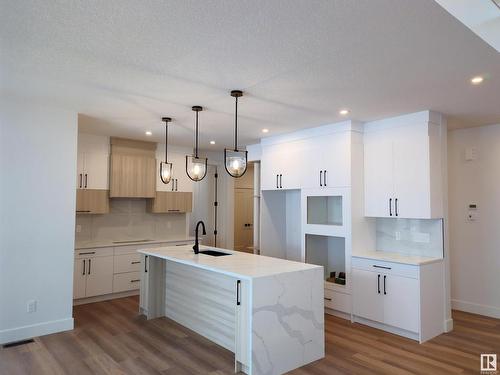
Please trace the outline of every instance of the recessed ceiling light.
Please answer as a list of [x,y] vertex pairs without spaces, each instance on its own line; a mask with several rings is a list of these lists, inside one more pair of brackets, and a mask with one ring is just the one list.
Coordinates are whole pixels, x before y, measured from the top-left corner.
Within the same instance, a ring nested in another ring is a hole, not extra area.
[[339,109],[339,114],[344,116],[349,114],[349,110],[347,109],[341,109],[340,111]]
[[215,145],[216,142],[212,140],[213,141],[210,141],[211,146],[212,145]]
[[145,134],[147,136],[151,136],[152,134],[152,132],[150,131],[146,131]]
[[263,133],[268,133],[269,131],[269,129],[265,128],[263,129],[262,130]]
[[471,79],[471,83],[475,85],[477,85],[483,82],[484,78],[480,76],[476,76]]

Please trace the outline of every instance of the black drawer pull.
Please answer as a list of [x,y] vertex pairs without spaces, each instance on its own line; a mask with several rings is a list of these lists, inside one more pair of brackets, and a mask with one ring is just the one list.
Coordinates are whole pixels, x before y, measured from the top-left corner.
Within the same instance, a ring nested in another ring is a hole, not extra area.
[[324,297],[324,300],[331,301],[332,301],[332,298],[330,298]]
[[134,261],[132,262],[130,263],[132,264],[140,264],[140,261]]
[[79,255],[91,255],[95,254],[95,251],[91,251],[93,252],[80,252]]
[[373,267],[378,268],[390,270],[393,268],[390,267],[376,265],[373,265]]
[[88,210],[76,210],[77,213],[89,213],[92,211]]
[[139,279],[136,279],[129,281],[133,283],[134,282],[138,282],[141,280]]

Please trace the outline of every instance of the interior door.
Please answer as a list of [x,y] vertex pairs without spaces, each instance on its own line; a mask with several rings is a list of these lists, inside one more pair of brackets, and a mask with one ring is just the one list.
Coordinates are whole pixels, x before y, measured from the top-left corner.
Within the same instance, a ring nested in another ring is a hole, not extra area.
[[378,217],[391,217],[391,211],[394,216],[394,193],[394,183],[393,176],[394,172],[393,159],[393,144],[390,131],[379,131],[367,132],[364,136],[364,172],[365,194],[365,216]]
[[397,327],[413,332],[419,332],[419,313],[420,309],[419,304],[420,295],[419,290],[419,281],[416,279],[391,275],[387,275],[384,281],[382,279],[382,287],[386,293],[384,296],[384,323],[392,326]]
[[[384,322],[384,301],[382,291],[382,276],[380,273],[356,269],[352,269],[352,285],[353,311],[354,315],[378,322]],[[379,295],[379,285],[381,293]]]
[[74,272],[73,295],[73,299],[85,298],[86,294],[86,277],[84,269],[86,270],[86,266],[87,260],[81,259],[74,259]]
[[253,252],[253,190],[249,189],[235,189],[234,220],[234,249],[238,251]]
[[87,268],[86,297],[90,297],[98,295],[102,295],[112,293],[113,275],[113,256],[109,256],[105,257],[100,257],[92,258],[87,260]]
[[411,218],[431,218],[430,205],[430,165],[429,144],[427,123],[409,126],[403,126],[392,129],[394,136],[394,182],[395,198],[398,199],[397,204],[397,211],[398,217]]

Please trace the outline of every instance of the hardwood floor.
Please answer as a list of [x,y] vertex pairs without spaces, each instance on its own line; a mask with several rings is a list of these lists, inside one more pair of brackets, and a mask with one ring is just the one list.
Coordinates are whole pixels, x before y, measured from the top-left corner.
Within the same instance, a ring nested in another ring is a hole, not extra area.
[[[233,354],[183,327],[165,318],[149,321],[137,316],[138,297],[129,297],[116,300],[78,306],[74,310],[75,330],[38,338],[32,343],[20,346],[0,349],[0,375],[33,374],[161,374],[165,375],[204,374],[220,375],[234,373]],[[500,353],[500,320],[454,311],[453,315],[455,326],[454,331],[440,336],[422,345],[407,339],[331,316],[326,315],[326,358],[292,372],[298,375],[349,374],[479,374],[479,353]]]

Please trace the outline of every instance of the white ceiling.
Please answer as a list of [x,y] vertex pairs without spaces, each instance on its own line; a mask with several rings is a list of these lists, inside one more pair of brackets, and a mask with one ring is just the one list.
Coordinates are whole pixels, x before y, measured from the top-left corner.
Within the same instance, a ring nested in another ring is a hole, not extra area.
[[[209,148],[208,141],[214,139],[218,148],[232,143],[234,101],[229,95],[230,89],[242,89],[247,94],[239,101],[241,144],[253,143],[262,135],[260,131],[264,126],[271,130],[269,135],[340,121],[338,110],[344,107],[350,108],[352,118],[363,121],[427,109],[440,111],[450,116],[450,126],[459,127],[500,123],[500,54],[432,0],[254,0],[90,1],[0,1],[1,87],[3,94],[25,96],[79,111],[81,130],[144,139],[144,130],[153,130],[153,139],[161,141],[163,137],[162,115],[174,117],[171,132],[173,143],[184,145],[192,143],[194,122],[191,105],[202,105],[207,109],[200,114],[201,144]],[[470,86],[469,78],[481,73],[487,78],[481,86]]]

